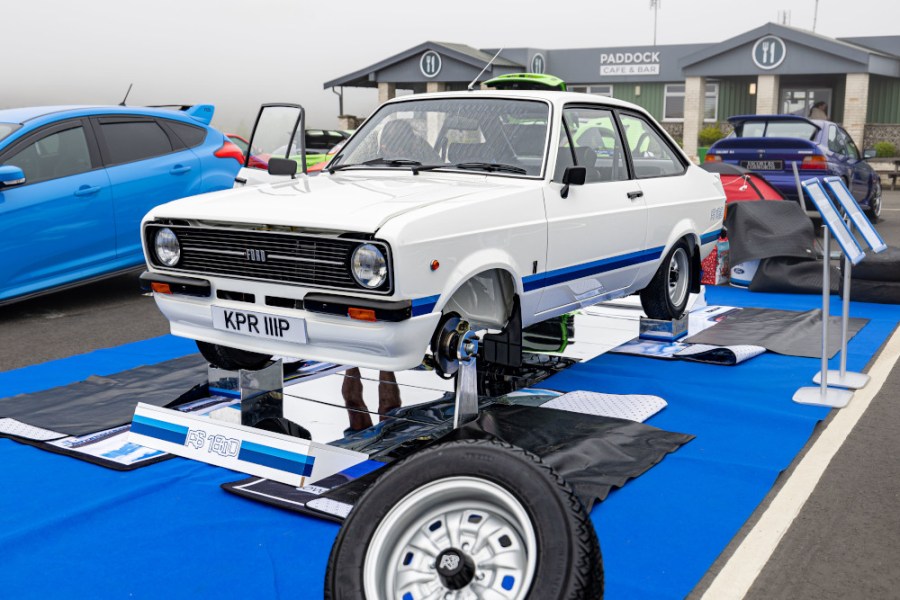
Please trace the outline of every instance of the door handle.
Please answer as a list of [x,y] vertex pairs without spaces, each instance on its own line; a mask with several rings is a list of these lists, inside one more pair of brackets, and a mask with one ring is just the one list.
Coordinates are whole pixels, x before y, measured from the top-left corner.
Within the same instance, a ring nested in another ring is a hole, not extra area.
[[171,168],[169,172],[174,175],[185,173],[191,170],[192,167],[188,165],[182,165],[178,164]]
[[627,192],[627,197],[632,200],[642,197],[643,197],[643,192],[639,190],[640,191],[635,191]]
[[74,191],[74,195],[80,197],[90,196],[99,192],[101,188],[97,186],[82,185]]

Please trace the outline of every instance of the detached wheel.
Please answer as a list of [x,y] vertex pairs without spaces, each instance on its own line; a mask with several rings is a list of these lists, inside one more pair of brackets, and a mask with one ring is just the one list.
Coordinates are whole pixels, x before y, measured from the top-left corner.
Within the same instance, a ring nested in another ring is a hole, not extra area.
[[650,283],[640,293],[641,304],[648,317],[652,319],[669,320],[681,317],[686,309],[692,283],[691,260],[690,250],[685,240],[679,240],[669,251]]
[[231,370],[237,370],[241,369],[250,370],[257,370],[263,368],[271,360],[271,356],[243,350],[197,341],[196,343],[200,352],[205,359],[214,366],[224,369]]
[[581,600],[603,598],[602,562],[596,534],[584,507],[569,485],[536,456],[514,446],[488,440],[465,440],[435,446],[405,459],[392,467],[358,500],[336,539],[329,560],[325,584],[326,600],[403,600],[492,598],[497,599]]

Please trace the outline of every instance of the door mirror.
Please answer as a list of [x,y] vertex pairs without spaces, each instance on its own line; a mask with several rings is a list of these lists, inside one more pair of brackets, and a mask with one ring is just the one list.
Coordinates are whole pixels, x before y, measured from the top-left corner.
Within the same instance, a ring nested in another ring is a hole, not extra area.
[[268,161],[268,173],[272,175],[288,175],[293,179],[297,173],[298,165],[296,161],[289,159],[271,157]]
[[866,160],[877,157],[877,151],[874,149],[865,149],[863,153],[863,159]]
[[10,187],[21,185],[26,182],[25,174],[21,168],[11,165],[0,166],[0,189]]
[[585,166],[567,166],[564,172],[562,179],[563,187],[560,192],[562,198],[567,198],[569,191],[569,187],[572,185],[585,185],[587,171]]

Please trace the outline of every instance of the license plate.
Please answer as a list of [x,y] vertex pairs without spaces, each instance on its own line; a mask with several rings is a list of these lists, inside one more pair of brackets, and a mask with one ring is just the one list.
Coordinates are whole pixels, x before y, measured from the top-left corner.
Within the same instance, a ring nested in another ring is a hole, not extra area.
[[750,170],[783,170],[783,161],[779,160],[752,160],[750,161],[741,161],[741,166]]
[[307,343],[305,320],[301,318],[288,317],[238,310],[229,309],[212,306],[213,327],[219,330],[252,336],[297,343]]

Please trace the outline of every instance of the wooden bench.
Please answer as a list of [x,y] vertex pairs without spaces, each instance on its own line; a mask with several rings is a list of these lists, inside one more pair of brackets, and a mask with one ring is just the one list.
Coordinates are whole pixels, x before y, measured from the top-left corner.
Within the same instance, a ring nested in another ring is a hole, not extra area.
[[891,172],[884,173],[887,178],[891,179],[891,191],[894,191],[896,186],[897,180],[900,176],[900,160],[893,160],[894,170]]

